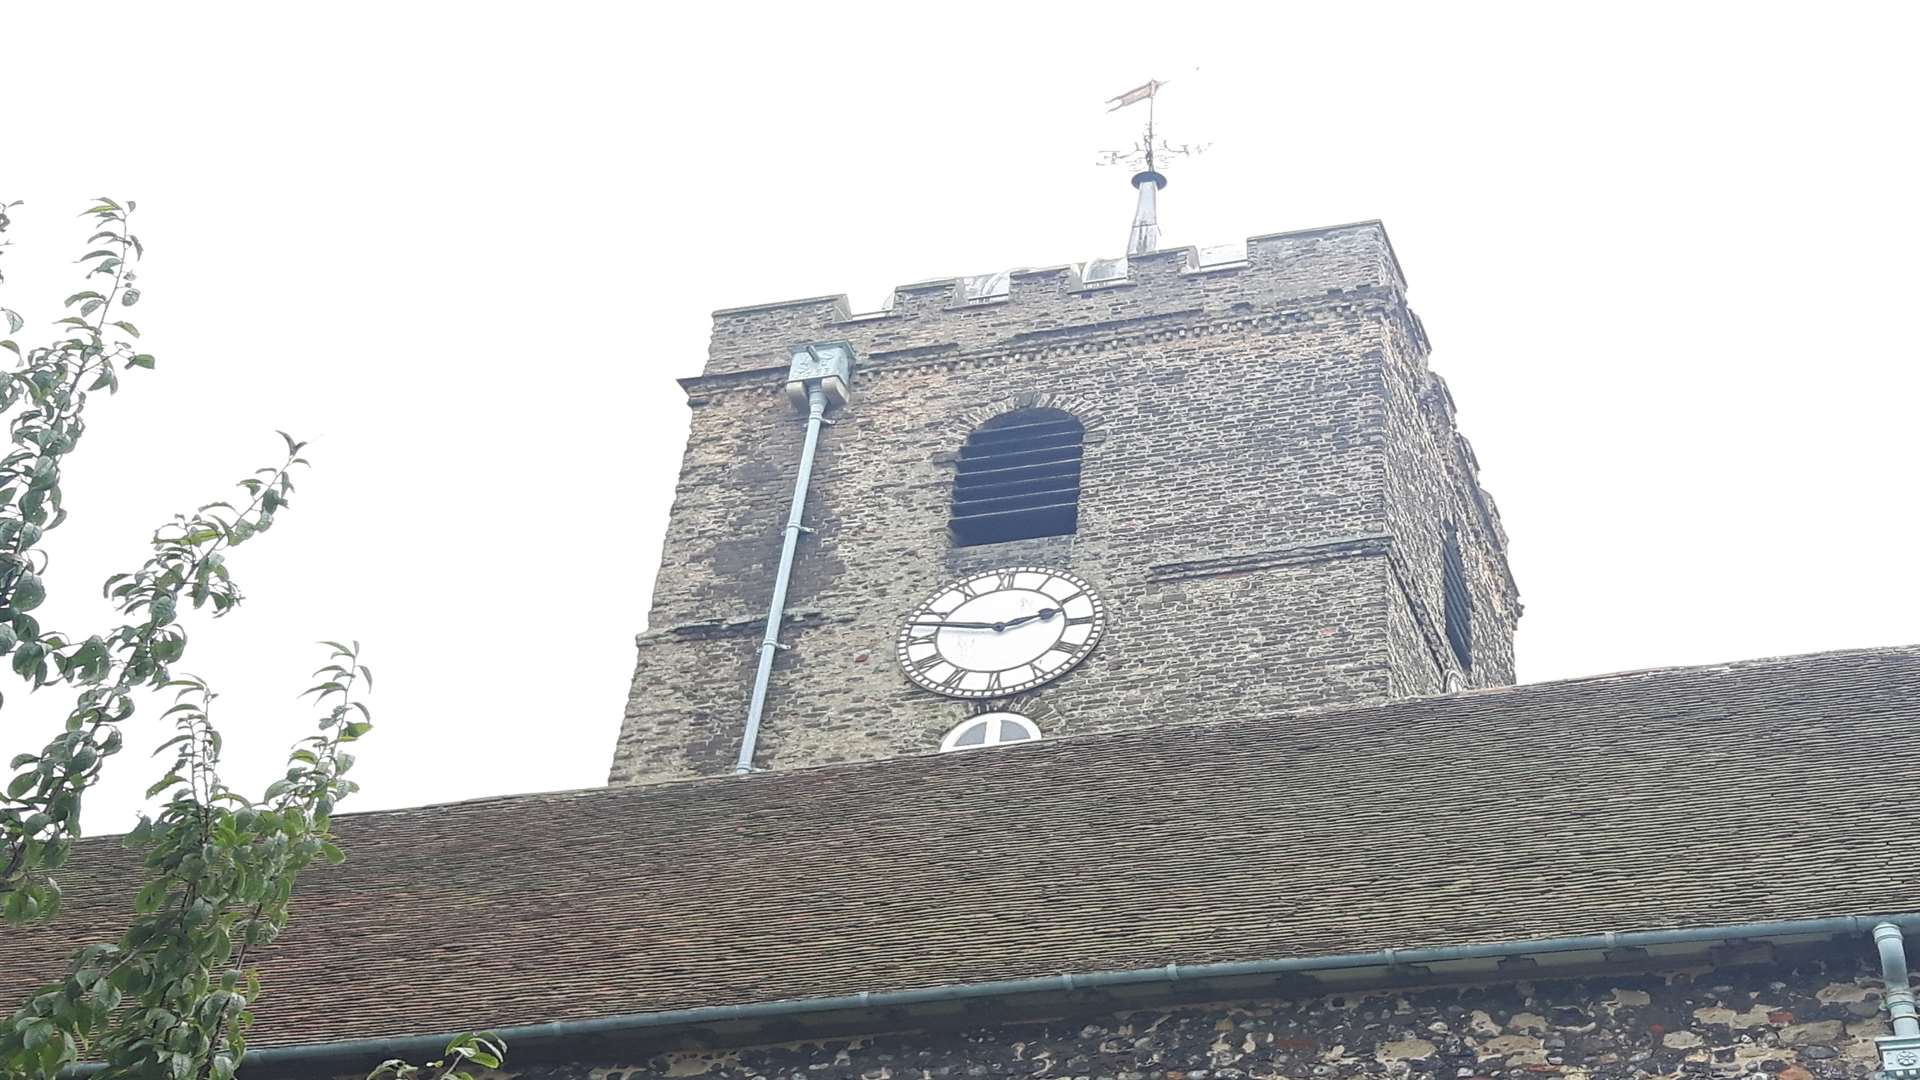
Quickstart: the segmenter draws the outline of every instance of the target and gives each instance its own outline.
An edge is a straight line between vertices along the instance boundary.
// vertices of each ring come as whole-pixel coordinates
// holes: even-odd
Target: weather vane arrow
[[[1108,100],[1109,113],[1142,100],[1151,100],[1160,88],[1168,83],[1156,80],[1150,80],[1144,84]]]

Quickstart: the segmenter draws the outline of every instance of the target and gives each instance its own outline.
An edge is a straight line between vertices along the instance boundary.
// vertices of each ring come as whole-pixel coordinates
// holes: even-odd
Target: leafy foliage
[[[118,943],[88,946],[79,953],[65,982],[41,991],[15,1014],[11,1031],[0,1031],[0,1061],[26,1065],[21,1074],[50,1076],[87,1046],[107,1062],[107,1076],[229,1079],[241,1058],[260,983],[249,962],[250,951],[273,940],[286,925],[294,880],[315,859],[336,863],[345,858],[328,834],[332,808],[355,788],[344,776],[353,763],[345,748],[371,730],[364,704],[354,698],[354,690],[371,679],[354,646],[336,645],[310,692],[325,707],[317,733],[292,751],[285,776],[255,802],[224,786],[217,771],[222,741],[208,714],[216,694],[199,678],[181,677],[166,682],[177,700],[167,711],[177,733],[155,752],[175,754],[169,770],[148,792],[166,799],[158,815],[142,821],[125,842],[144,853],[147,882],[134,899],[135,921]]]
[[[492,1033],[467,1033],[457,1037],[449,1043],[440,1059],[418,1066],[412,1065],[400,1059],[391,1059],[382,1063],[369,1075],[368,1080],[474,1080],[473,1069],[498,1069],[505,1061],[505,1042]]]
[[[373,681],[357,644],[325,642],[329,655],[308,692],[319,710],[316,733],[293,746],[285,774],[254,799],[232,791],[220,778],[221,737],[210,716],[217,695],[205,681],[173,670],[189,646],[182,616],[197,609],[216,619],[234,611],[243,598],[227,564],[228,551],[268,531],[289,502],[304,445],[283,432],[284,456],[238,482],[246,501],[217,501],[176,517],[152,533],[145,562],[102,586],[119,625],[85,636],[48,630],[32,614],[46,599],[44,537],[64,521],[61,462],[80,443],[89,393],[119,391],[122,371],[154,368],[155,359],[132,344],[141,333],[123,314],[140,299],[132,266],[145,252],[127,224],[136,204],[101,198],[84,212],[98,227],[83,258],[86,288],[67,297],[53,344],[24,349],[10,337],[0,342],[18,363],[0,378],[0,413],[6,416],[12,449],[0,459],[0,654],[32,691],[62,686],[75,695],[63,729],[38,752],[15,756],[0,799],[0,916],[14,925],[52,919],[60,908],[59,874],[79,833],[84,796],[124,744],[122,728],[148,694],[168,692],[174,734],[154,752],[172,762],[146,794],[164,801],[125,838],[142,855],[146,878],[133,899],[133,924],[117,941],[87,945],[74,956],[63,979],[43,987],[0,1026],[0,1080],[50,1079],[83,1058],[104,1063],[104,1078],[230,1080],[241,1061],[261,984],[252,961],[286,926],[294,882],[307,865],[344,859],[329,830],[334,808],[353,791],[351,746],[373,727],[361,694]],[[497,1068],[505,1048],[492,1037],[461,1036],[426,1071],[432,1080],[465,1079],[468,1067]],[[391,1080],[415,1080],[423,1070],[390,1061]],[[10,336],[26,326],[17,312],[0,307]],[[0,204],[0,234],[7,227],[9,204]]]

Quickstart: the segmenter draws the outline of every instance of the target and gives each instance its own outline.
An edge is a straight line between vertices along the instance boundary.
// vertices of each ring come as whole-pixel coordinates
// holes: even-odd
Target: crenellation
[[[882,311],[853,314],[844,294],[716,311],[706,374],[728,374],[771,367],[794,341],[848,339],[860,354],[947,344],[974,350],[1015,340],[1019,332],[1040,323],[1058,329],[1184,312],[1212,315],[1282,310],[1332,295],[1398,294],[1405,282],[1378,221],[1253,237],[1242,245],[1172,248],[1124,260],[1125,277],[1093,278],[1097,263],[1018,269],[990,274],[935,279],[897,286]]]

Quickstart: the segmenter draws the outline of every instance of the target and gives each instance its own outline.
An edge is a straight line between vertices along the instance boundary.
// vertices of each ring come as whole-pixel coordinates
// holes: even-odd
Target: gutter
[[[749,1021],[826,1013],[1139,985],[1375,967],[1391,968],[1443,962],[1667,945],[1723,942],[1770,937],[1872,935],[1879,925],[1920,932],[1920,912],[1882,916],[1852,916],[1507,941],[1492,943],[1193,965],[1178,965],[954,984],[916,989],[684,1009],[488,1029],[509,1045],[624,1035],[656,1029],[734,1021]],[[440,1034],[356,1039],[253,1050],[244,1057],[243,1070],[294,1069],[323,1063],[400,1058],[416,1061],[437,1056],[460,1031]],[[63,1080],[90,1076],[103,1066],[90,1064],[69,1067],[60,1074]]]

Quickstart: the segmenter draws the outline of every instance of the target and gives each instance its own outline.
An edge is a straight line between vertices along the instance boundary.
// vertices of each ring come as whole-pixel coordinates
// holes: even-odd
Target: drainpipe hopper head
[[[850,395],[853,349],[849,343],[841,341],[797,345],[792,348],[790,368],[785,388],[789,398],[800,411],[807,411],[810,384],[817,384],[826,396],[830,405],[844,406]]]

